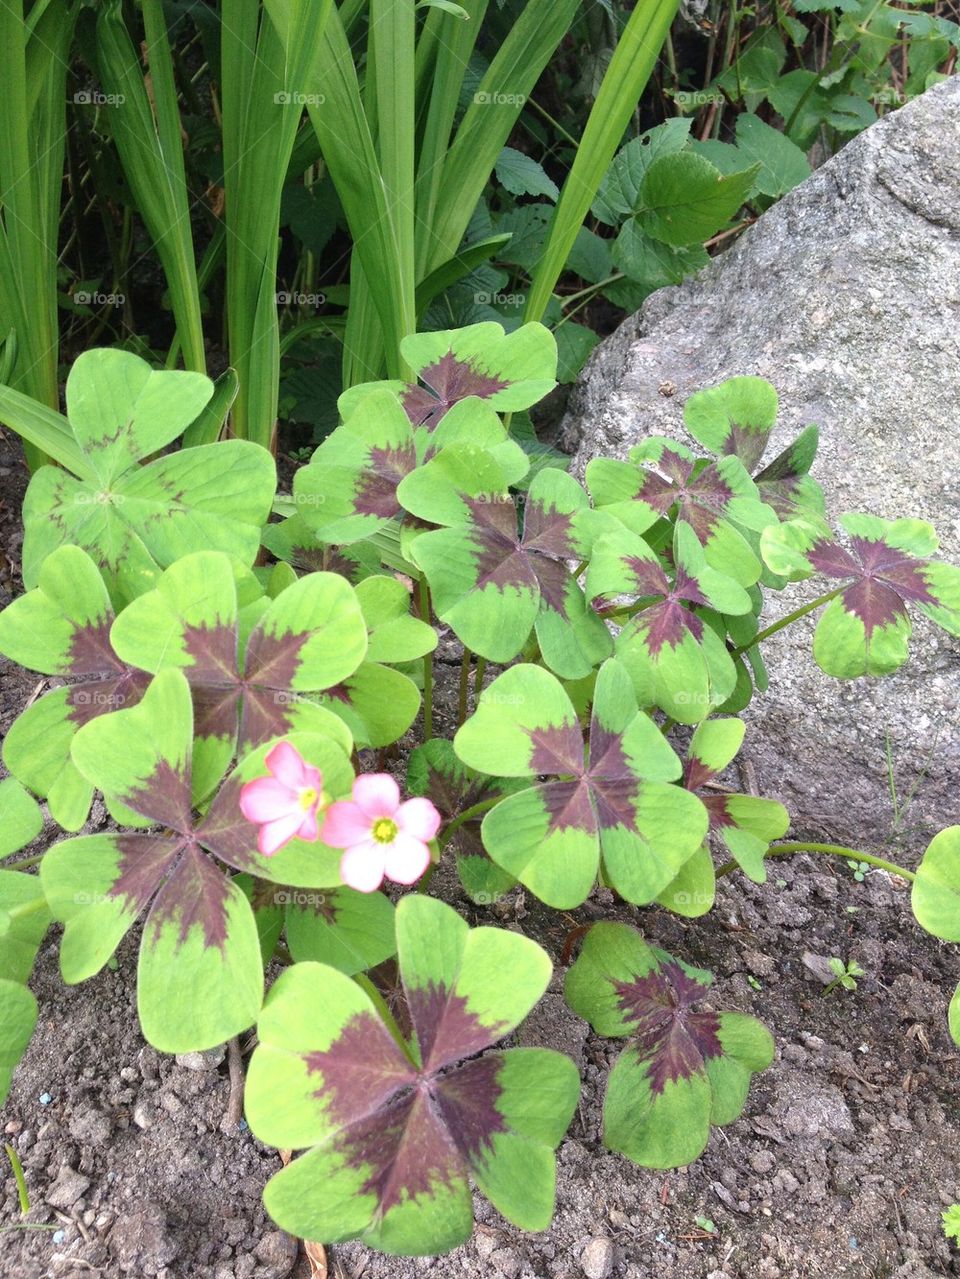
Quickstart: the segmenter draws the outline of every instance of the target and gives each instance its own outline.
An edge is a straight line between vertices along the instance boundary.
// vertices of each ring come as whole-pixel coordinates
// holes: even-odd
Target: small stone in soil
[[[90,1179],[84,1176],[68,1166],[63,1166],[54,1182],[48,1190],[45,1199],[52,1207],[65,1210],[71,1207],[77,1202],[90,1186]]]
[[[610,1238],[602,1237],[595,1237],[586,1244],[580,1256],[580,1265],[587,1279],[607,1279],[612,1274],[615,1258],[615,1246]]]

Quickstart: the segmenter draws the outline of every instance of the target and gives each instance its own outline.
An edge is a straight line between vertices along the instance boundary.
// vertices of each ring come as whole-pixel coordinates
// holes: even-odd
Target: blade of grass
[[[121,0],[108,0],[97,18],[98,69],[106,93],[117,100],[106,113],[125,175],[164,270],[186,368],[206,372],[202,318],[181,136],[179,110],[168,34],[160,0],[142,0],[146,56],[153,94],[148,93],[138,55],[123,18]]]
[[[10,386],[0,385],[0,421],[36,448],[41,456],[45,454],[80,478],[90,480],[95,476],[76,443],[66,418],[30,396]]]
[[[493,60],[461,122],[445,160],[436,205],[436,217],[424,233],[429,239],[420,257],[424,277],[457,253],[460,243],[501,152],[527,100],[548,61],[564,37],[578,8],[579,0],[530,0]]]
[[[183,448],[214,443],[220,438],[227,416],[236,397],[239,385],[239,380],[235,370],[227,369],[215,382],[213,395],[198,417],[185,431],[182,438]]]
[[[628,20],[606,72],[589,117],[576,157],[553,214],[547,243],[534,275],[523,316],[527,322],[542,319],[554,288],[598,190],[600,183],[620,144],[655,64],[678,7],[678,0],[639,0]]]

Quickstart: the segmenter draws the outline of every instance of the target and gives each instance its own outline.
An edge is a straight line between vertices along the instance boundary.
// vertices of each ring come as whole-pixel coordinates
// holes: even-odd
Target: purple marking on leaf
[[[141,914],[175,861],[183,842],[164,835],[150,834],[122,834],[112,837],[118,855],[117,876],[108,889],[109,895],[122,900],[126,908],[135,914]]]
[[[583,741],[579,724],[572,724],[529,728],[525,730],[530,738],[532,747],[528,765],[531,772],[537,775],[572,774],[579,776],[584,771]]]
[[[760,429],[747,427],[737,423],[731,423],[731,431],[724,442],[723,453],[738,457],[747,471],[751,472],[759,462],[765,450],[771,433],[770,429]]]
[[[565,564],[542,556],[531,557],[531,563],[539,586],[542,603],[565,618],[569,614],[570,596],[581,596],[580,590]]]
[[[149,926],[173,925],[177,932],[177,945],[183,945],[196,927],[202,931],[204,947],[224,950],[228,935],[228,909],[230,897],[230,883],[224,874],[192,840],[184,845],[178,864],[156,897],[149,918]]]
[[[902,598],[925,603],[935,603],[935,598],[927,584],[925,570],[930,563],[905,554],[881,541],[867,541],[863,539],[853,539],[852,544],[863,566],[865,574],[878,579],[893,587]]]
[[[66,701],[69,721],[79,727],[103,714],[136,705],[142,698],[151,679],[148,673],[127,667],[119,677],[85,681],[76,685],[70,686]]]
[[[358,514],[388,519],[397,515],[401,509],[396,497],[396,490],[401,481],[416,468],[415,446],[411,443],[394,448],[371,448],[368,466],[359,474],[354,501],[354,508]]]
[[[729,811],[728,801],[730,797],[724,794],[715,794],[700,797],[708,811],[710,830],[718,830],[726,827],[735,826],[737,823]]]
[[[548,834],[573,829],[595,835],[598,830],[597,818],[591,798],[591,786],[584,777],[573,781],[558,781],[542,784],[536,791],[544,805],[549,818]]]
[[[496,376],[483,373],[470,363],[457,359],[451,350],[439,360],[421,370],[419,375],[426,388],[411,384],[407,385],[401,395],[401,401],[413,426],[425,426],[431,431],[453,405],[470,396],[486,399],[509,387],[510,383]]]
[[[406,999],[425,1072],[433,1073],[453,1063],[475,1055],[502,1037],[507,1025],[500,1023],[486,1024],[469,1011],[466,999],[443,985],[431,983],[423,987],[405,987]]]
[[[189,760],[180,769],[174,768],[167,760],[160,758],[152,775],[139,786],[135,786],[117,797],[135,812],[184,835],[191,831],[191,800]]]
[[[494,1135],[507,1130],[507,1126],[496,1106],[502,1092],[498,1077],[504,1059],[496,1054],[489,1054],[449,1070],[438,1077],[432,1088],[433,1098],[458,1149],[470,1160],[475,1160],[492,1147]]]
[[[685,761],[683,782],[685,788],[692,791],[696,791],[717,775],[717,770],[709,767],[705,762],[695,756],[691,756]]]
[[[234,739],[238,726],[240,687],[238,682],[229,687],[196,685],[191,686],[194,710],[195,733],[197,737]]]
[[[346,1127],[374,1113],[400,1091],[411,1087],[417,1081],[417,1071],[395,1041],[380,1018],[372,1012],[360,1012],[348,1020],[327,1050],[305,1054],[305,1066],[310,1073],[322,1075],[322,1082],[314,1094],[322,1108],[328,1112],[332,1123]]]
[[[199,843],[232,868],[264,878],[270,879],[270,861],[260,854],[257,845],[258,831],[256,826],[243,817],[240,807],[240,792],[243,782],[235,775],[231,775],[221,786],[206,815],[196,831],[196,837]]]
[[[675,484],[669,479],[648,470],[645,475],[642,485],[637,495],[638,500],[644,502],[661,515],[665,515],[678,499],[678,493]]]
[[[239,748],[241,752],[257,746],[276,737],[283,736],[294,728],[296,706],[301,697],[291,692],[249,684],[244,691],[239,742]]]
[[[702,1069],[705,1061],[723,1054],[719,1038],[720,1020],[716,1013],[694,1013],[691,1006],[705,995],[707,988],[684,972],[677,963],[663,963],[659,969],[632,982],[613,982],[624,1018],[632,1027],[638,1053],[648,1064],[648,1078],[652,1096],[660,1095],[669,1083],[688,1078]]]
[[[868,639],[878,627],[893,623],[906,617],[906,609],[900,596],[895,590],[879,581],[868,579],[864,579],[852,585],[845,590],[842,597],[844,609],[858,618],[863,625]]]
[[[807,553],[807,558],[814,569],[827,576],[842,578],[861,577],[861,569],[849,552],[831,540],[819,539]]]
[[[703,620],[672,596],[637,616],[638,629],[645,631],[645,644],[652,658],[656,658],[667,644],[673,648],[680,645],[688,633],[699,643],[703,633]]]
[[[71,676],[90,676],[121,675],[127,667],[117,658],[110,644],[109,635],[114,618],[112,613],[92,625],[78,626],[72,631],[64,674]]]
[[[622,827],[636,832],[636,818],[635,805],[639,783],[623,750],[622,735],[606,729],[594,713],[591,725],[589,782],[594,807],[601,830]]]
[[[623,564],[633,578],[633,590],[639,597],[649,596],[668,595],[671,589],[669,580],[660,564],[656,561],[632,556],[623,557]]]
[[[562,560],[571,560],[578,557],[574,539],[574,515],[546,506],[543,502],[528,499],[525,510],[523,545],[527,550]]]
[[[236,623],[229,625],[199,626],[185,626],[183,633],[184,649],[191,659],[186,671],[189,681],[199,684],[230,684],[235,681],[238,661],[238,644]]]

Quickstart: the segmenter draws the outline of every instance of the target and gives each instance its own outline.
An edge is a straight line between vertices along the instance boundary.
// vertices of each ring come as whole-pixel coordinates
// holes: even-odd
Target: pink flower
[[[321,771],[307,764],[297,750],[287,742],[281,741],[267,754],[265,762],[271,776],[258,778],[241,787],[239,804],[243,817],[260,826],[258,850],[266,856],[272,856],[294,838],[315,841],[319,837],[317,811],[323,799]]]
[[[437,833],[442,819],[434,805],[426,798],[413,798],[401,803],[399,788],[393,778],[385,774],[368,774],[357,777],[353,785],[352,800],[335,802],[327,809],[320,839],[330,847],[345,849],[340,866],[341,878],[346,885],[363,892],[375,892],[385,876],[396,883],[412,884],[422,876],[431,860],[428,843]]]

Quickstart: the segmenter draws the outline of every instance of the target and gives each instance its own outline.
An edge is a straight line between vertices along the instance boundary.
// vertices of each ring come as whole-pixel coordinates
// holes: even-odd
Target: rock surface
[[[666,434],[690,443],[682,425],[682,403],[693,392],[737,373],[769,378],[780,394],[780,418],[767,458],[811,421],[821,426],[821,452],[813,470],[826,492],[830,515],[861,509],[890,519],[904,514],[930,520],[938,528],[944,557],[960,560],[960,81],[954,77],[872,127],[790,193],[698,278],[658,292],[593,354],[560,429],[579,475],[593,455],[620,456],[646,435]],[[771,640],[766,650],[772,688],[750,708],[746,755],[754,760],[763,792],[780,795],[795,816],[795,831],[875,848],[905,844],[909,856],[919,856],[931,832],[960,818],[955,786],[960,767],[960,643],[917,616],[911,662],[892,678],[841,683],[822,675],[811,657],[812,621],[792,627]],[[887,781],[886,734],[902,801],[916,785],[915,799],[897,824]],[[769,601],[771,619],[818,592],[811,582]]]

